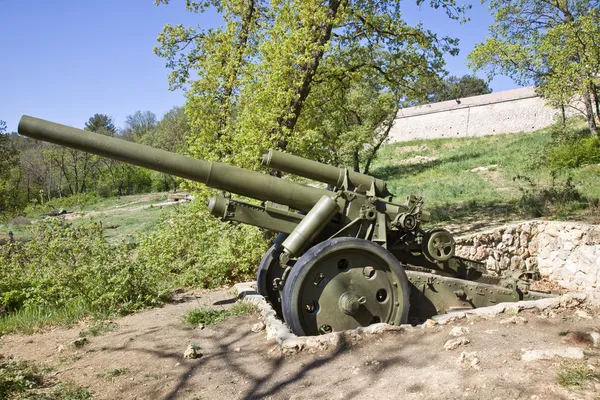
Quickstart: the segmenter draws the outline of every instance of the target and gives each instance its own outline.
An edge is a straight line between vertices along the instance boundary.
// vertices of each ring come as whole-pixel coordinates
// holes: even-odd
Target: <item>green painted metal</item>
[[[267,167],[332,185],[338,188],[343,188],[347,182],[355,188],[362,186],[366,192],[373,186],[377,196],[385,197],[391,195],[387,188],[386,182],[382,180],[344,168],[340,168],[321,163],[296,156],[286,153],[271,150],[261,157],[262,164]]]
[[[336,186],[336,191],[328,191],[216,162],[209,162],[23,115],[18,128],[20,134],[204,183],[210,187],[263,201],[261,205],[251,204],[220,195],[213,197],[208,204],[209,212],[224,221],[235,221],[286,234],[265,256],[259,268],[258,280],[261,293],[268,298],[296,334],[316,334],[368,325],[373,322],[406,323],[409,311],[412,319],[425,319],[439,313],[460,309],[480,307],[506,301],[541,298],[548,295],[528,291],[528,280],[520,275],[502,279],[487,275],[484,264],[453,255],[455,243],[450,232],[442,229],[423,229],[422,224],[430,219],[429,213],[423,209],[423,199],[408,195],[403,203],[394,203],[384,181],[362,174],[275,151],[263,155],[263,164],[272,168]]]
[[[209,162],[122,140],[28,116],[22,116],[18,128],[19,134],[129,163],[203,183],[210,187],[265,201],[271,201],[289,206],[307,213],[323,195],[333,194],[325,190],[310,187],[263,174],[258,172],[250,171],[217,162]]]
[[[338,203],[334,199],[324,194],[310,211],[295,228],[285,240],[282,244],[285,253],[287,257],[299,256],[308,245],[313,242],[319,233],[326,227],[328,222],[340,211]]]

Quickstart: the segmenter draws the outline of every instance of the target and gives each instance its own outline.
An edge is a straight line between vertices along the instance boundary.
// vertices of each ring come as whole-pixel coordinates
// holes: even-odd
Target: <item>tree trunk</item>
[[[595,106],[596,117],[598,120],[599,123],[600,121],[600,99],[598,96],[598,88],[593,82],[591,85],[592,98]]]
[[[389,120],[385,129],[385,130],[380,137],[377,143],[373,148],[366,161],[365,166],[363,173],[365,174],[369,174],[371,165],[376,156],[377,152],[389,136],[391,130],[395,123],[395,121],[398,111],[394,111],[393,116]]]
[[[286,117],[281,117],[279,121],[280,136],[277,147],[281,150],[285,150],[288,142],[285,136],[285,129],[289,135],[293,131],[297,122],[303,105],[311,90],[311,84],[322,59],[324,54],[324,46],[330,40],[334,22],[340,6],[344,0],[329,0],[329,3],[326,23],[316,27],[317,33],[313,38],[313,42],[317,44],[318,51],[313,52],[311,59],[304,65],[300,67],[302,71],[301,78],[301,83],[296,90],[297,95],[291,103],[286,108]]]
[[[592,135],[598,135],[597,127],[594,114],[591,98],[589,90],[584,90],[583,95],[583,100],[585,107],[589,130]]]
[[[356,148],[353,152],[353,170],[356,172],[360,172],[360,165],[359,152]]]

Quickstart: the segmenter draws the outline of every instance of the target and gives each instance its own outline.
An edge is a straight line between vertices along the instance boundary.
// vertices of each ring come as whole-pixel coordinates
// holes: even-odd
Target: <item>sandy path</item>
[[[0,352],[52,366],[58,379],[71,380],[90,389],[96,399],[373,399],[565,399],[594,398],[593,386],[574,392],[566,390],[556,384],[556,374],[561,361],[520,361],[521,348],[565,348],[559,333],[564,331],[600,329],[597,314],[593,319],[579,318],[572,309],[548,315],[524,313],[527,324],[499,324],[506,315],[489,320],[465,321],[448,325],[372,336],[334,349],[283,354],[273,342],[268,342],[264,331],[253,333],[250,328],[259,320],[257,315],[233,318],[201,330],[187,330],[180,318],[188,311],[202,304],[225,308],[235,299],[231,290],[204,293],[198,298],[117,319],[118,329],[97,337],[89,337],[90,343],[79,350],[71,344],[85,327],[55,330],[30,336],[12,335],[4,337]],[[447,352],[443,347],[453,326],[468,326],[469,345]],[[462,350],[476,353],[480,361],[477,369],[456,364]],[[199,344],[203,357],[192,361],[181,356],[188,344]],[[586,363],[597,363],[600,351],[586,348]],[[108,378],[105,373],[115,369],[126,369],[123,375]]]

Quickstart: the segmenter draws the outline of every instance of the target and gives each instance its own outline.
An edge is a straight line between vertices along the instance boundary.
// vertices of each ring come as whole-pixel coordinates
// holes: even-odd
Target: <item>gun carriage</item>
[[[481,263],[456,256],[454,238],[448,230],[438,228],[426,229],[423,224],[430,220],[430,214],[424,209],[422,197],[409,196],[401,202],[395,202],[384,181],[367,175],[272,150],[262,156],[261,161],[265,167],[328,184],[333,190],[321,189],[216,162],[209,162],[23,115],[17,131],[22,135],[118,160],[203,183],[209,187],[262,201],[260,206],[219,194],[208,201],[208,208],[211,214],[223,220],[249,224],[279,233],[273,245],[264,256],[258,268],[257,287],[296,335],[315,335],[383,322],[397,325],[429,318],[434,315],[460,309],[468,309],[506,302],[545,297],[549,295],[529,290],[529,277],[518,275],[504,279],[486,274],[485,266]]]

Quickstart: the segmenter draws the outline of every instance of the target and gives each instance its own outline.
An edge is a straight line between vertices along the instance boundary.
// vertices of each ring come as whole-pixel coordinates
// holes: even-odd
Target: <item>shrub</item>
[[[562,141],[550,148],[548,155],[548,166],[553,170],[557,170],[569,168],[577,168],[584,165],[600,163],[600,138],[593,136],[583,137],[572,140]]]
[[[565,182],[560,182],[553,176],[552,184],[548,186],[538,186],[531,178],[524,176],[516,176],[513,180],[520,180],[525,182],[524,186],[518,187],[521,192],[521,197],[518,201],[518,205],[525,214],[530,216],[537,217],[560,214],[561,209],[568,208],[586,208],[588,202],[575,186],[570,177]]]
[[[266,243],[259,229],[251,226],[222,222],[208,214],[203,199],[196,199],[192,203],[177,207],[161,223],[157,229],[141,237],[138,249],[138,262],[152,270],[160,269],[171,275],[173,282],[180,286],[217,287],[253,277],[257,266],[267,248]]]
[[[106,312],[128,312],[145,306],[159,303],[165,293],[164,280],[160,271],[134,261],[126,247],[110,245],[106,242],[100,224],[92,222],[77,227],[55,220],[46,225],[42,224],[34,229],[32,241],[0,246],[0,287],[0,303],[10,312],[25,307],[62,307],[75,300],[83,302],[88,309]]]

